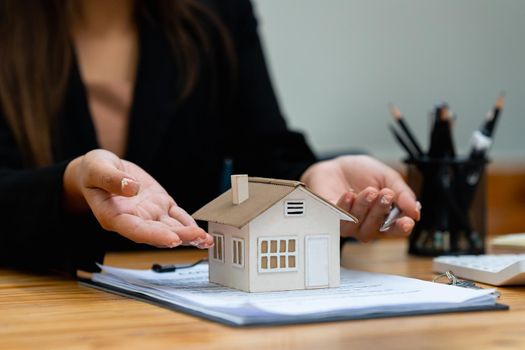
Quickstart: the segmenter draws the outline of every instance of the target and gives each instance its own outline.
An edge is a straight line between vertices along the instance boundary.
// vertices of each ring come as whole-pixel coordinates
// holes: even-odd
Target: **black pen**
[[[495,105],[493,109],[488,113],[485,121],[482,125],[479,130],[475,130],[471,138],[471,146],[470,159],[480,159],[485,157],[487,150],[491,147],[493,139],[493,134],[499,117],[503,108],[505,101],[505,96],[503,92],[498,96]]]
[[[429,151],[429,156],[433,158],[455,157],[455,149],[452,138],[451,129],[451,116],[449,108],[445,102],[435,107],[434,124],[431,133],[431,137]]]
[[[207,261],[207,259],[201,259],[192,264],[183,265],[167,264],[159,264],[157,263],[152,265],[152,270],[158,273],[161,273],[174,272],[179,269],[184,269],[193,267],[203,262]]]
[[[487,136],[492,137],[499,117],[502,110],[504,106],[505,100],[505,93],[501,92],[497,99],[494,107],[490,116],[483,125],[480,131]]]
[[[422,156],[424,153],[419,143],[412,132],[411,131],[409,127],[405,122],[403,116],[398,107],[392,104],[389,105],[389,110],[391,114],[393,117],[401,127],[405,134],[416,151],[416,152],[418,156]]]
[[[408,154],[411,160],[416,158],[416,154],[414,150],[410,147],[402,137],[395,129],[393,125],[389,124],[389,129],[392,133],[395,138],[398,142],[405,150]]]
[[[456,156],[455,147],[453,142],[452,133],[452,115],[450,111],[449,107],[446,103],[441,106],[440,112],[440,122],[444,124],[443,129],[443,136],[442,140],[443,144],[443,156],[453,158]]]
[[[434,111],[433,120],[430,137],[430,142],[428,154],[430,158],[435,158],[439,157],[441,153],[440,148],[441,147],[440,142],[440,138],[442,123],[440,123],[441,105],[435,105]]]

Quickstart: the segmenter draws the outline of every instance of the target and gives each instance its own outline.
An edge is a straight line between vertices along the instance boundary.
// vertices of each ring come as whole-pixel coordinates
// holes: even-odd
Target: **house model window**
[[[288,200],[286,201],[285,202],[285,216],[303,216],[305,213],[305,201],[303,200]]]
[[[213,259],[217,261],[224,262],[224,236],[221,234],[214,233],[212,234],[213,238],[213,242],[214,244],[213,251]]]
[[[259,272],[276,272],[297,271],[297,238],[283,237],[273,237],[271,238],[261,238],[259,241]]]
[[[232,262],[233,266],[240,267],[244,267],[244,240],[237,238],[232,238],[232,253],[233,251],[232,258],[233,258]]]

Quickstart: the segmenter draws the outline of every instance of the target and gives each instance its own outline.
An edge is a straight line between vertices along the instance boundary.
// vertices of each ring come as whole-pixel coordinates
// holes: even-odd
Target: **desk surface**
[[[170,349],[179,347],[188,350],[202,348],[247,349],[262,348],[275,349],[288,348],[311,349],[362,349],[440,349],[525,349],[525,287],[499,289],[502,293],[501,302],[510,305],[511,311],[483,312],[437,315],[264,328],[235,329],[133,300],[84,287],[71,280],[55,276],[38,276],[0,268],[0,349]],[[406,246],[402,240],[387,240],[370,244],[348,245],[344,249],[343,266],[371,271],[404,275],[428,280],[432,278],[430,259],[410,257],[405,254]],[[110,254],[106,260],[107,264],[136,268],[150,267],[151,262],[174,262],[193,261],[202,256],[202,251],[176,251],[170,252],[128,253]]]

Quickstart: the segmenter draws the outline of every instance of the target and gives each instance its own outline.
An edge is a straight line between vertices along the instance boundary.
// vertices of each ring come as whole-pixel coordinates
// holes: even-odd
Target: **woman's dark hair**
[[[28,166],[43,166],[52,163],[52,133],[65,95],[72,59],[70,25],[75,12],[75,2],[70,0],[40,0],[36,1],[0,0],[0,107]],[[156,0],[136,2],[137,17],[156,21],[162,28],[172,47],[179,70],[182,77],[178,98],[183,99],[190,94],[199,78],[203,54],[208,60],[212,74],[218,70],[215,58],[217,49],[223,50],[232,68],[236,65],[232,41],[226,28],[217,15],[206,6],[195,0]],[[217,37],[221,47],[217,48]]]

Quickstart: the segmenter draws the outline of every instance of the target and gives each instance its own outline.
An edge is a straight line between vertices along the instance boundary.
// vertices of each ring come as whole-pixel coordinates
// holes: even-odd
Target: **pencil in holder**
[[[487,159],[456,158],[434,159],[427,157],[406,160],[408,167],[408,183],[415,192],[422,205],[421,218],[416,224],[409,240],[409,254],[428,256],[464,254],[481,254],[485,252],[486,221],[486,189],[485,171]]]

